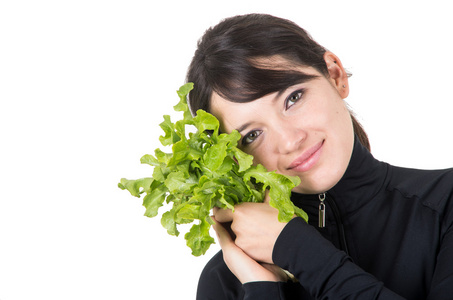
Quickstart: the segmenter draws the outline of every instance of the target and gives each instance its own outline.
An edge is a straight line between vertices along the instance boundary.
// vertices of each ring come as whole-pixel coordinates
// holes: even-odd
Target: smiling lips
[[[309,148],[308,150],[307,150],[300,156],[294,160],[288,168],[290,170],[299,172],[303,172],[307,171],[313,167],[319,159],[321,154],[324,141],[324,140]]]

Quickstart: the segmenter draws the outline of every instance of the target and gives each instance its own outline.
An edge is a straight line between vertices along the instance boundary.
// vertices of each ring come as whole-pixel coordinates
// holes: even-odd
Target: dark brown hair
[[[285,69],[262,66],[258,62],[264,58],[281,57],[297,66],[303,66],[312,67],[326,77],[330,77],[324,58],[324,54],[327,50],[316,42],[312,38],[303,28],[288,20],[265,14],[247,14],[225,19],[215,26],[208,29],[198,43],[197,49],[189,67],[186,80],[194,83],[194,88],[190,93],[188,99],[190,109],[194,114],[199,108],[209,112],[211,95],[215,92],[231,102],[249,102],[262,97],[271,93],[282,91],[291,86],[307,81],[316,77],[290,68]],[[354,131],[362,144],[370,150],[369,141],[367,135],[360,124],[351,112]]]

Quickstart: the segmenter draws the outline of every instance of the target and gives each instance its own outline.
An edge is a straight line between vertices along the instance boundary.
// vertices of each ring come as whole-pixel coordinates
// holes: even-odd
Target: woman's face
[[[342,86],[348,82],[345,74],[342,82],[337,69],[342,70],[341,63],[337,64],[337,59],[332,61],[332,65],[327,64],[331,76],[326,78],[314,69],[309,67],[301,67],[297,69],[308,74],[320,75],[319,77],[303,83],[295,85],[280,93],[274,93],[247,103],[236,103],[229,101],[214,93],[211,100],[211,111],[220,121],[222,131],[229,132],[236,128],[242,136],[238,146],[244,151],[254,156],[254,163],[261,163],[270,171],[275,171],[282,174],[300,177],[302,183],[293,190],[300,193],[321,193],[330,189],[341,179],[348,165],[352,152],[354,136],[351,117],[343,99],[348,95],[348,89]]]

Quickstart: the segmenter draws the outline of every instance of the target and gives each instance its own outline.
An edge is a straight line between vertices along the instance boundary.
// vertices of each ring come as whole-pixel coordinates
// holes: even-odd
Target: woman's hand
[[[263,203],[243,203],[235,206],[234,213],[230,210],[226,209],[214,209],[214,215],[216,220],[222,223],[231,222],[231,229],[236,237],[233,243],[241,249],[247,255],[257,261],[270,264],[273,264],[272,257],[272,253],[274,245],[280,233],[287,223],[278,222],[278,210],[270,206],[267,201]]]
[[[284,271],[276,265],[264,263],[259,263],[247,255],[236,245],[227,229],[213,217],[215,223],[213,227],[217,234],[219,242],[223,252],[223,257],[226,264],[230,270],[238,279],[242,284],[254,281],[287,281],[288,277]]]

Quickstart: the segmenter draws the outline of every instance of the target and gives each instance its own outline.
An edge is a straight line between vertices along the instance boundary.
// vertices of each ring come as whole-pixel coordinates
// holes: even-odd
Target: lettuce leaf
[[[187,95],[193,88],[193,83],[186,83],[177,92],[180,100],[174,107],[174,111],[183,112],[183,118],[174,123],[168,115],[163,115],[164,121],[159,125],[164,133],[158,140],[164,146],[171,146],[171,153],[165,153],[160,148],[154,150],[154,155],[146,154],[141,157],[140,162],[154,167],[152,177],[131,180],[122,178],[118,184],[119,188],[130,192],[132,196],[139,197],[144,193],[143,205],[146,209],[145,217],[157,217],[160,207],[170,207],[162,214],[161,223],[170,235],[179,236],[178,225],[183,224],[194,223],[184,237],[194,256],[204,255],[214,241],[209,232],[213,221],[210,216],[213,207],[233,209],[236,204],[244,202],[263,202],[266,191],[269,191],[270,205],[279,210],[278,219],[282,222],[289,222],[294,215],[300,216],[307,221],[308,217],[304,211],[294,205],[290,200],[291,190],[300,183],[300,179],[268,171],[261,164],[253,165],[253,157],[236,147],[241,136],[236,130],[229,134],[220,133],[218,120],[212,115],[202,110],[197,110],[195,117],[191,115],[187,102]]]

